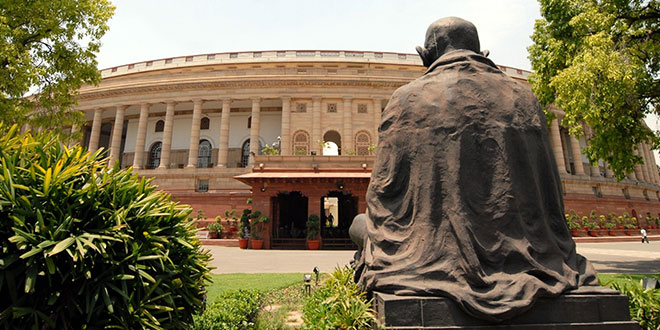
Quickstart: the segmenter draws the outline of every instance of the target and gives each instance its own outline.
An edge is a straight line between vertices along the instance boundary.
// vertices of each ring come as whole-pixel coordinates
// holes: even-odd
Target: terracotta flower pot
[[[307,240],[307,246],[309,250],[318,250],[320,246],[320,240]]]
[[[262,249],[264,241],[262,240],[252,240],[252,249]]]
[[[242,249],[247,249],[248,245],[248,239],[246,239],[240,238],[239,241],[239,248]]]
[[[609,230],[608,232],[609,236],[615,236],[615,234],[614,230]]]
[[[571,230],[572,237],[578,237],[578,233],[577,230]]]
[[[208,237],[210,238],[208,239],[217,239],[218,237],[218,233],[215,231],[209,231]]]
[[[589,230],[588,232],[589,236],[596,237],[598,236],[598,230]]]

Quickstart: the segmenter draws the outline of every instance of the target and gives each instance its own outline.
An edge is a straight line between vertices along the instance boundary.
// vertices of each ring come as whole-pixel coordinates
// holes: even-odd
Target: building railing
[[[258,51],[236,52],[214,53],[173,57],[144,61],[108,68],[101,70],[101,77],[105,78],[141,72],[174,68],[221,64],[261,63],[290,62],[346,62],[392,64],[400,65],[421,66],[422,62],[416,54],[386,52],[364,51],[324,50],[276,50],[272,51]],[[498,67],[510,76],[526,79],[530,72],[504,66]]]

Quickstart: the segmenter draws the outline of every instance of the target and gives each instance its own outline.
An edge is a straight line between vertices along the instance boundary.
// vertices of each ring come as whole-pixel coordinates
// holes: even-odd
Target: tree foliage
[[[155,191],[148,181],[118,167],[108,169],[106,161],[99,159],[100,152],[91,155],[78,145],[67,149],[52,132],[33,135],[29,133],[18,134],[16,124],[10,130],[0,125],[0,263],[0,327],[8,329],[81,329],[113,328],[130,329],[183,329],[191,324],[193,314],[201,310],[204,287],[209,280],[208,253],[200,250],[201,244],[195,236],[196,228],[189,216],[191,209],[173,203],[168,195]]]
[[[101,38],[109,28],[106,23],[113,14],[114,8],[109,0],[0,0],[0,121],[7,123],[30,123],[33,127],[56,128],[82,123],[82,114],[72,109],[78,89],[84,84],[95,84],[101,80],[94,54],[99,51]]]
[[[643,160],[632,151],[642,142],[650,142],[655,148],[659,141],[656,134],[643,124],[643,119],[650,114],[658,114],[660,97],[660,82],[657,77],[660,70],[660,0],[540,0],[542,19],[537,20],[532,38],[535,43],[529,47],[530,58],[534,72],[529,79],[535,93],[546,110],[546,115],[554,117],[549,108],[552,104],[566,112],[561,125],[569,128],[570,133],[579,136],[584,135],[583,124],[591,128],[594,134],[587,136],[588,146],[584,151],[592,164],[602,159],[608,163],[620,181]]]

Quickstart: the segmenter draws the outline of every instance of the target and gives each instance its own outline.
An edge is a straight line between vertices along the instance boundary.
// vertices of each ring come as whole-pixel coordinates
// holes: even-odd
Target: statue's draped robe
[[[367,238],[362,256],[358,283],[368,290],[403,295],[442,296],[452,298],[470,315],[493,321],[506,319],[528,310],[538,296],[554,296],[579,286],[597,284],[594,270],[585,258],[576,254],[575,245],[565,222],[560,179],[549,141],[547,125],[540,105],[525,83],[516,81],[502,73],[492,61],[471,51],[460,50],[445,54],[431,65],[424,76],[398,89],[393,95],[383,114],[373,170],[367,194]]]

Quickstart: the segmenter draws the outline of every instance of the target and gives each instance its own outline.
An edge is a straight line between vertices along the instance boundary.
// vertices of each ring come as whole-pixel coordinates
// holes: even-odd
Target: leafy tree
[[[171,201],[169,195],[159,192],[146,180],[118,167],[108,168],[105,160],[99,159],[100,152],[91,155],[78,145],[67,149],[52,132],[35,134],[18,133],[16,124],[10,129],[0,124],[0,239],[0,328],[7,329],[185,329],[190,326],[194,314],[202,309],[204,287],[210,279],[208,264],[211,255],[201,249],[194,222],[189,217],[191,209]]]
[[[108,29],[107,22],[114,12],[114,7],[109,0],[0,0],[0,121],[7,123],[29,123],[34,127],[59,128],[82,123],[83,119],[82,114],[72,109],[78,89],[84,84],[96,84],[101,80],[94,54],[99,51],[101,38]]]
[[[554,105],[564,110],[563,126],[568,127],[570,133],[579,136],[584,135],[582,123],[592,128],[594,135],[587,137],[589,145],[584,151],[592,164],[602,159],[609,163],[619,180],[634,169],[634,165],[643,162],[639,156],[634,155],[633,151],[640,142],[649,142],[656,147],[659,141],[655,133],[643,124],[643,119],[649,114],[658,114],[658,103],[660,99],[660,82],[657,77],[660,70],[660,0],[540,0],[542,19],[537,20],[532,38],[535,43],[529,47],[530,58],[534,72],[530,77],[533,90],[545,108],[548,118],[554,117],[547,107]]]

